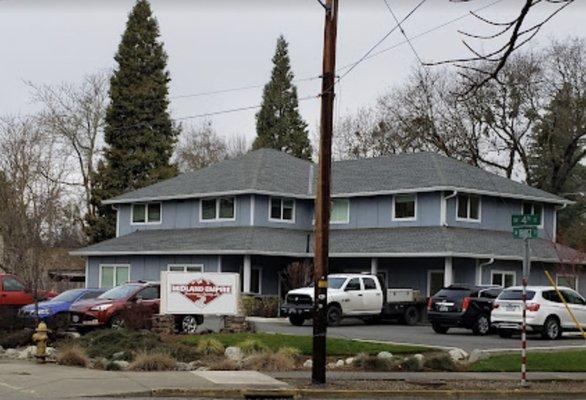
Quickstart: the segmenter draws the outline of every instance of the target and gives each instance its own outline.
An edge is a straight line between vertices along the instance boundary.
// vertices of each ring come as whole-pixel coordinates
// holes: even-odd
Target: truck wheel
[[[196,316],[190,315],[185,315],[181,320],[181,332],[187,334],[195,334],[197,330],[198,325],[198,320]]]
[[[439,324],[435,323],[433,323],[432,326],[433,331],[439,334],[445,334],[448,332],[449,328]]]
[[[289,318],[290,323],[295,326],[301,326],[304,324],[305,320],[305,318],[299,315],[290,315]]]
[[[498,333],[499,337],[504,338],[511,338],[513,334],[513,331],[508,329],[498,329]]]
[[[327,320],[328,326],[337,326],[340,324],[342,317],[342,311],[340,307],[336,305],[333,305],[328,307],[327,312]]]
[[[413,326],[417,324],[419,322],[420,318],[420,314],[418,308],[415,306],[410,306],[408,307],[407,307],[403,314],[402,319],[405,324],[409,326]]]
[[[473,334],[482,336],[487,335],[490,331],[490,323],[488,317],[484,315],[480,315],[476,320],[472,329]]]
[[[552,317],[548,317],[545,322],[543,326],[541,334],[543,339],[550,340],[555,340],[561,338],[562,330],[559,322],[556,318]]]

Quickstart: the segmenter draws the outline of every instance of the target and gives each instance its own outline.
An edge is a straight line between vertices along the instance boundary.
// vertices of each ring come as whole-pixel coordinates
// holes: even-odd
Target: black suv
[[[428,300],[428,319],[436,333],[445,334],[452,327],[459,327],[473,330],[474,335],[485,335],[489,333],[491,329],[490,320],[490,314],[492,310],[492,304],[503,288],[492,286],[474,286],[458,284],[454,284],[440,290],[440,291]]]

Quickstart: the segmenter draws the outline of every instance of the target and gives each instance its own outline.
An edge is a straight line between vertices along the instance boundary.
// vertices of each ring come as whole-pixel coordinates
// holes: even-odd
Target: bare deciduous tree
[[[91,215],[95,214],[95,207],[90,201],[95,169],[98,161],[102,140],[104,121],[108,99],[108,89],[109,75],[104,73],[95,73],[84,77],[80,85],[65,83],[58,85],[40,85],[28,83],[32,90],[33,99],[43,105],[43,110],[39,116],[39,122],[48,133],[53,135],[69,149],[79,172],[79,179],[75,179],[70,183],[83,186],[84,205],[87,213]]]
[[[210,121],[205,121],[200,125],[192,127],[186,130],[180,138],[179,142],[176,149],[176,160],[180,168],[183,172],[201,169],[225,159],[237,157],[243,155],[249,150],[245,136],[236,136],[226,140],[218,135]]]

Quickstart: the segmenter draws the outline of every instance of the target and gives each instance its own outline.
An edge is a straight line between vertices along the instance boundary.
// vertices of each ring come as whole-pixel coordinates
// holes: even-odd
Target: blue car
[[[92,299],[97,297],[106,291],[102,289],[90,289],[82,288],[69,290],[62,293],[50,300],[44,301],[38,303],[38,313],[39,319],[46,323],[52,329],[65,328],[69,323],[69,312],[70,306],[78,301]],[[31,322],[35,320],[35,304],[29,304],[20,309],[19,314],[21,317]]]

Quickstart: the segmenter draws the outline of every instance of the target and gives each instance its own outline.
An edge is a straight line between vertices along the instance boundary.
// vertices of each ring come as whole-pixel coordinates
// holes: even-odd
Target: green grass
[[[527,352],[527,370],[530,372],[586,372],[586,350],[576,350],[574,351],[566,351],[542,353]],[[471,371],[478,372],[519,372],[521,367],[520,355],[519,353],[508,355],[497,355],[485,360],[480,360],[471,366]]]
[[[234,334],[212,334],[200,336],[188,336],[181,340],[182,343],[195,346],[198,342],[204,338],[212,338],[218,340],[226,347],[237,345],[243,341],[253,339],[261,342],[273,351],[277,351],[282,347],[290,347],[297,348],[302,354],[307,356],[312,354],[312,337],[308,336],[299,336],[278,334],[256,333],[236,333]],[[362,342],[358,341],[342,339],[331,338],[327,340],[327,354],[330,356],[354,356],[359,353],[377,354],[382,351],[386,351],[396,354],[402,354],[419,353],[429,351],[433,349],[421,347]]]

